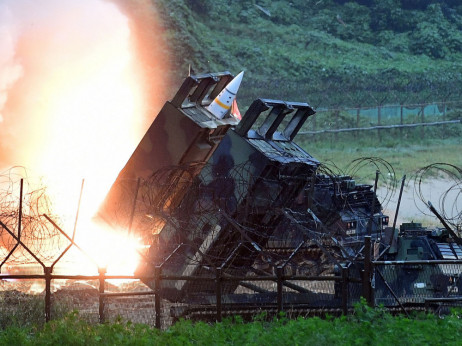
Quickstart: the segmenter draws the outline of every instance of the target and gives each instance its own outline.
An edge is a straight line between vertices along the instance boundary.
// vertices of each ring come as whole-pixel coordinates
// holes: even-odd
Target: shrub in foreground
[[[54,345],[58,344],[69,345],[148,345],[156,344],[165,345],[214,345],[232,344],[255,345],[305,345],[309,344],[324,345],[394,345],[400,343],[412,345],[425,344],[460,344],[462,333],[461,311],[456,311],[446,317],[440,317],[430,314],[415,314],[410,318],[403,316],[392,316],[381,308],[372,309],[362,303],[357,305],[353,315],[336,318],[299,318],[291,321],[282,315],[269,321],[264,314],[247,324],[239,317],[230,318],[220,323],[193,322],[182,320],[165,331],[160,331],[145,325],[137,325],[120,321],[109,324],[93,325],[80,318],[77,311],[60,320],[53,321],[40,328],[23,327],[25,328],[9,327],[0,332],[0,345]]]

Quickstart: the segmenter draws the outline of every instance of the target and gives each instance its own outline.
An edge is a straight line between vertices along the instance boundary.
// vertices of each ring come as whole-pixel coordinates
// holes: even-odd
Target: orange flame
[[[146,114],[159,108],[165,97],[169,81],[166,75],[168,65],[154,8],[149,0],[137,1],[137,5],[147,12],[144,23],[134,23],[112,3],[98,0],[67,2],[55,0],[39,4],[26,0],[10,0],[0,6],[0,20],[6,8],[9,20],[5,25],[0,24],[0,33],[7,33],[9,45],[0,43],[0,47],[11,47],[14,51],[7,54],[11,61],[0,62],[0,136],[2,136],[0,165],[23,165],[46,177],[46,184],[52,197],[55,213],[71,220],[76,211],[81,179],[86,178],[76,241],[101,261],[100,265],[112,265],[125,272],[133,272],[137,263],[136,241],[127,237],[125,232],[117,234],[92,223],[91,219],[121,169],[138,143],[155,113]],[[155,32],[156,42],[146,42],[146,46],[156,50],[135,51],[145,37],[138,34],[137,25],[148,25],[143,29]],[[147,91],[154,89],[147,83],[156,83],[156,91],[163,87],[161,94],[147,96]],[[73,232],[70,220],[65,226],[68,233]],[[2,83],[2,76],[9,75],[8,83]],[[120,263],[120,258],[127,258],[126,264]],[[14,74],[7,73],[14,67]]]

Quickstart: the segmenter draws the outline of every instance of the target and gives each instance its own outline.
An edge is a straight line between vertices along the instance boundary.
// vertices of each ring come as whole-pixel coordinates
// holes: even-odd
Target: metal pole
[[[371,291],[371,272],[372,268],[371,253],[371,236],[365,236],[364,241],[364,264],[363,287],[363,293],[364,297],[370,306],[372,306]]]
[[[22,210],[23,192],[23,179],[21,179],[20,182],[20,192],[19,209],[18,228],[18,238],[19,240],[21,236],[22,218]]]
[[[43,268],[45,268],[45,264],[34,254],[34,252],[29,249],[26,244],[23,243],[1,220],[0,222],[0,226],[7,231],[8,234],[19,243],[15,245],[17,245],[20,244]],[[8,256],[12,255],[12,251],[11,251]],[[6,262],[4,260],[4,262],[2,264]]]
[[[67,235],[67,233],[62,230],[50,217],[45,214],[43,214],[43,216],[65,237],[80,251],[91,261],[98,267],[98,263],[88,254],[79,246],[77,244],[72,238]],[[30,251],[29,251],[34,258],[40,263],[43,265],[41,261]],[[6,227],[0,220],[0,225],[4,227],[5,228]],[[20,244],[23,245],[25,248],[25,244]],[[14,235],[11,236],[15,237]],[[8,230],[7,231],[10,233]]]
[[[377,267],[376,270],[376,271],[383,281],[385,285],[396,301],[399,305],[400,307],[407,316],[408,317],[410,317],[408,313],[402,304],[399,300],[395,293],[389,285],[388,283],[381,272]]]
[[[359,128],[360,118],[360,112],[361,106],[359,105],[357,109],[356,116],[356,127]],[[359,135],[359,133],[355,131],[354,134],[355,132],[355,137],[358,137]]]
[[[348,310],[349,292],[349,284],[348,280],[349,274],[349,268],[347,267],[342,267],[342,304],[343,314],[346,315],[348,314]]]
[[[396,226],[397,220],[398,215],[401,201],[402,197],[403,190],[406,178],[406,175],[404,175],[402,179],[402,183],[401,184],[399,196],[396,209],[393,225],[393,231],[394,231]]]
[[[316,118],[317,120],[316,114],[312,116],[313,122],[313,131],[316,132]],[[315,142],[317,138],[315,133],[313,136],[313,141]]]
[[[105,280],[106,268],[102,267],[104,268],[98,268],[99,276],[99,319],[100,323],[104,323],[105,321],[105,298],[103,294],[104,294],[105,288]]]
[[[83,192],[84,184],[85,179],[82,179],[81,189],[80,192],[78,204],[76,214],[74,226],[72,237],[72,241],[73,240],[75,239],[75,235],[77,226],[80,209],[81,201]]]
[[[339,129],[339,115],[340,111],[337,109],[335,113],[335,128],[336,130]],[[335,141],[337,141],[338,137],[338,133],[336,132],[335,131],[334,138],[335,136]]]
[[[401,104],[400,107],[400,125],[403,125],[403,104]],[[402,140],[403,131],[403,128],[402,127],[398,128],[400,129],[400,134]]]
[[[425,105],[422,105],[421,112],[421,123],[424,123],[425,119],[424,118]],[[422,139],[423,139],[425,135],[425,128],[423,125],[421,129],[421,133]]]
[[[135,212],[136,208],[137,197],[138,195],[140,184],[140,178],[138,178],[137,182],[137,186],[135,192],[131,214],[129,223],[128,234],[130,236],[132,230],[132,226]]]
[[[442,105],[443,107],[443,123],[446,119],[446,100],[444,100]],[[443,135],[443,139],[447,138],[446,137],[446,127],[447,126],[443,125],[443,132],[442,130]]]
[[[374,192],[372,202],[371,210],[370,219],[368,227],[368,236],[371,236],[372,232],[372,226],[374,222],[375,206],[376,194],[378,181],[379,175],[380,172],[377,169],[376,174],[374,186]]]
[[[18,220],[18,233],[17,242],[0,264],[0,271],[1,273],[1,269],[16,249],[20,244],[20,240],[22,224],[22,210],[23,190],[23,179],[21,179],[20,182],[20,193],[19,206],[18,215],[19,213]]]
[[[440,214],[439,214],[430,201],[427,202],[427,203],[430,210],[439,220],[448,231],[458,245],[462,245],[462,239],[453,231]]]
[[[45,283],[46,284],[45,289],[45,318],[46,322],[49,322],[51,318],[51,274],[52,268],[50,267],[44,267]]]
[[[445,121],[446,117],[446,100],[444,100],[442,105],[443,107],[443,121]]]
[[[217,268],[216,271],[216,297],[217,317],[217,321],[220,322],[222,321],[222,268]]]
[[[162,328],[161,327],[161,302],[160,295],[161,275],[161,268],[160,266],[156,266],[154,270],[155,282],[155,327],[158,329]]]
[[[277,309],[278,315],[283,309],[283,297],[282,292],[283,284],[283,268],[279,266],[277,268],[276,266],[277,282]]]

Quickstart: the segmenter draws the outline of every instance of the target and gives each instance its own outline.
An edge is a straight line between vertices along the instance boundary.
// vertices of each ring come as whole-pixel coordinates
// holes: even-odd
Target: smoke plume
[[[160,25],[152,3],[147,0],[109,2],[100,0],[63,1],[59,0],[0,0],[0,169],[15,165],[21,165],[44,174],[52,172],[66,174],[72,171],[83,178],[101,170],[110,170],[116,175],[168,95],[168,59]]]

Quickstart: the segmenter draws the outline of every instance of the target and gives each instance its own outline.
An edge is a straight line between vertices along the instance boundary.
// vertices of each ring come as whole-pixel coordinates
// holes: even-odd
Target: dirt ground
[[[441,226],[439,221],[424,203],[420,200],[419,191],[414,180],[409,180],[405,185],[398,215],[397,226],[404,222],[419,222],[426,226]],[[430,201],[439,212],[443,209],[450,215],[456,213],[456,210],[461,211],[462,205],[456,205],[457,203],[462,204],[462,200],[459,195],[457,200],[457,191],[451,192],[444,201],[442,199],[445,193],[453,185],[452,181],[437,179],[421,182],[420,189],[425,201]],[[395,215],[399,194],[399,189],[399,185],[390,200],[386,200],[388,190],[382,187],[378,188],[377,194],[384,207],[384,213],[390,216],[390,226],[392,225]]]

